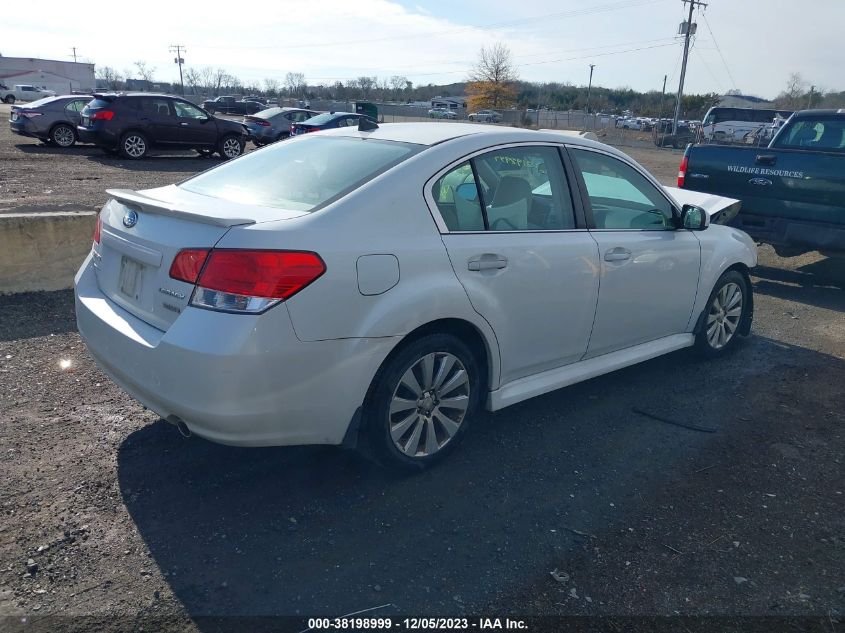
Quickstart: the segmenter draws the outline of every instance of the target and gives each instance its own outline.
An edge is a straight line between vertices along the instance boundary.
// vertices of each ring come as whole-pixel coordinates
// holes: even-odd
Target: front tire
[[[711,358],[723,355],[735,347],[738,340],[750,306],[750,287],[746,277],[736,270],[730,270],[723,274],[716,283],[706,305],[701,324],[695,343],[697,351],[706,357]]]
[[[227,135],[221,139],[218,150],[220,155],[225,160],[233,159],[239,157],[244,151],[244,144],[243,140],[234,135]]]
[[[149,143],[146,137],[140,132],[131,131],[124,134],[121,138],[119,146],[119,151],[122,157],[132,160],[139,160],[143,158],[147,155],[149,148]]]
[[[50,131],[50,141],[59,147],[66,148],[72,147],[77,141],[77,136],[75,130],[70,126],[66,124],[58,124]]]
[[[455,448],[463,437],[481,405],[486,382],[478,359],[469,347],[459,339],[449,334],[430,334],[411,342],[392,355],[374,378],[363,407],[362,418],[365,445],[379,463],[398,470],[419,471],[439,461]]]

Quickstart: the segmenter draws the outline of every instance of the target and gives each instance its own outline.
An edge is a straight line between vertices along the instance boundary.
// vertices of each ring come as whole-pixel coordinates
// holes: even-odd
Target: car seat
[[[491,230],[528,230],[528,217],[532,196],[532,190],[530,184],[524,179],[512,176],[504,176],[500,181],[490,204],[487,209],[488,222]]]

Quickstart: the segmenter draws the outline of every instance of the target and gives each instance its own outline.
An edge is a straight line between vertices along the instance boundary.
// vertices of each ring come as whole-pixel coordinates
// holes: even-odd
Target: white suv
[[[328,130],[275,144],[171,186],[144,191],[114,190],[99,216],[93,247],[75,278],[78,328],[98,364],[133,397],[182,429],[222,443],[250,446],[305,444],[363,445],[382,462],[405,468],[424,468],[455,447],[481,408],[495,411],[534,396],[694,344],[708,356],[723,353],[750,329],[753,299],[747,271],[757,263],[754,243],[738,229],[708,224],[711,213],[730,218],[737,201],[663,187],[627,156],[605,145],[560,133],[444,123],[388,124],[361,123],[361,127]]]

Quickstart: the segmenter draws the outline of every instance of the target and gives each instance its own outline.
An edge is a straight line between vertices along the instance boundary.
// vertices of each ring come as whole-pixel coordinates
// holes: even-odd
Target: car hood
[[[685,203],[703,208],[708,214],[712,223],[727,224],[738,214],[741,206],[741,201],[736,199],[695,191],[673,187],[664,186],[664,189],[670,197],[674,199],[681,208]]]

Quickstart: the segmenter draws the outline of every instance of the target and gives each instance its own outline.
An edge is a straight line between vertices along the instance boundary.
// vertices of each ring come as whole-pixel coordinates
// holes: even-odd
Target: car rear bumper
[[[9,123],[11,132],[22,136],[33,137],[38,137],[34,130],[26,119],[19,119],[16,121],[10,121]]]
[[[243,446],[314,444],[340,444],[357,408],[361,406],[373,375],[396,341],[392,338],[356,339],[304,342],[297,340],[286,306],[280,305],[261,315],[238,315],[188,307],[164,333],[118,307],[99,290],[90,254],[77,274],[75,281],[75,298],[78,329],[92,356],[109,377],[139,402],[170,422],[183,421],[193,433],[218,443]]]
[[[826,252],[845,252],[845,225],[839,225],[817,222],[810,222],[793,219],[772,217],[746,213],[741,211],[730,225],[742,230],[758,241],[774,245],[780,245],[797,248],[805,252],[815,250]]]
[[[82,143],[93,144],[100,147],[116,147],[119,140],[114,134],[106,130],[93,128],[88,128],[81,126],[76,127],[78,139]]]

